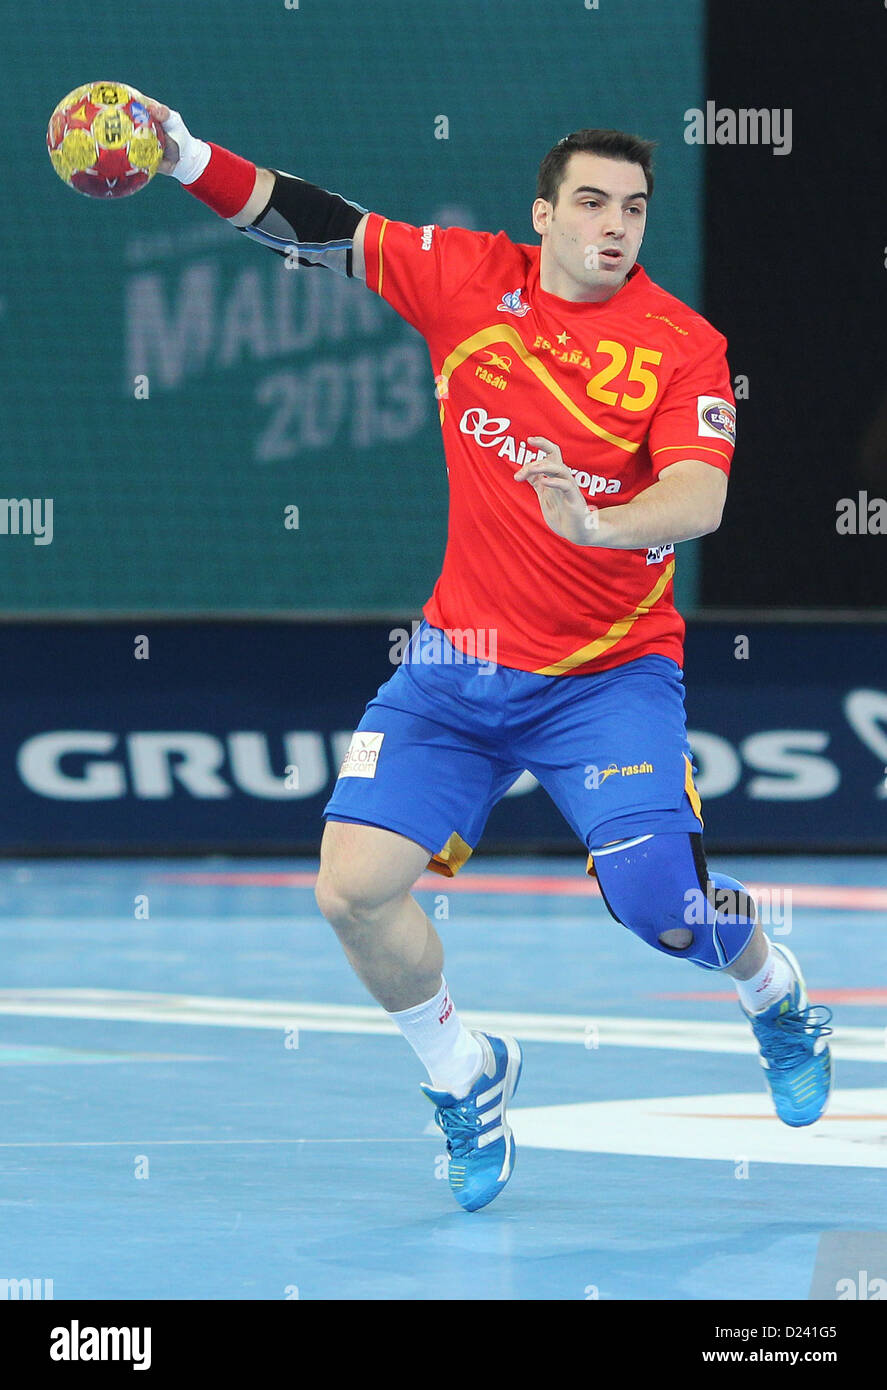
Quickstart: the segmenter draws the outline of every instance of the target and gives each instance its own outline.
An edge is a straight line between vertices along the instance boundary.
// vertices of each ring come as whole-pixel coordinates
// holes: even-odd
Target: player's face
[[[533,205],[533,226],[542,238],[540,281],[542,288],[568,299],[602,300],[619,290],[638,256],[646,222],[646,181],[642,166],[585,152],[571,154],[554,205],[538,198]]]

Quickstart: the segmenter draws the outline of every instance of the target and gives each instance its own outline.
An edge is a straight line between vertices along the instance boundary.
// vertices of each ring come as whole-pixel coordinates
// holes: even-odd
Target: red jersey
[[[725,353],[727,341],[703,317],[653,283],[638,264],[608,302],[576,304],[544,291],[539,284],[540,247],[514,243],[505,235],[393,222],[373,213],[366,224],[366,283],[425,337],[439,387],[441,426],[450,487],[448,539],[441,575],[423,611],[430,624],[454,633],[449,639],[466,652],[463,632],[494,632],[497,664],[542,674],[588,674],[652,653],[683,661],[684,624],[673,603],[674,546],[628,550],[578,546],[547,527],[535,490],[512,475],[535,452],[526,445],[527,436],[542,435],[558,444],[583,493],[598,507],[623,504],[654,483],[662,468],[683,458],[698,458],[728,473],[735,439],[735,406]]]

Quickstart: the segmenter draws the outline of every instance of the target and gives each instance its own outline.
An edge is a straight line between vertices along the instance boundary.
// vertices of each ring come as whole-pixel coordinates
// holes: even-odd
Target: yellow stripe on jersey
[[[647,613],[662,596],[674,573],[675,563],[672,559],[659,577],[653,588],[629,615],[614,622],[603,636],[586,645],[552,665],[536,670],[534,674],[551,675],[561,675],[599,657],[613,648],[626,636],[639,617]]]
[[[582,423],[590,432],[630,454],[636,453],[641,446],[641,441],[628,440],[611,433],[588,417],[563,389],[542,361],[528,349],[516,329],[507,324],[495,324],[477,332],[457,346],[449,355],[442,366],[440,375],[446,380],[476,350],[487,346],[492,343],[506,343],[511,346],[528,368],[573,417]],[[442,425],[444,418],[444,400],[441,399],[440,418]]]
[[[699,820],[700,824],[704,825],[703,818],[701,812],[701,799],[693,781],[692,766],[689,758],[684,753],[685,765],[685,790],[691,805],[692,810]]]
[[[378,238],[377,250],[378,262],[378,276],[377,293],[382,296],[383,272],[383,260],[382,245],[385,232],[389,219],[383,219]]]
[[[670,451],[682,451],[687,460],[693,458],[697,452],[714,452],[730,463],[731,457],[722,450],[711,446],[703,446],[695,442],[691,445],[671,446],[662,446],[656,449],[651,452],[651,458],[661,452]]]

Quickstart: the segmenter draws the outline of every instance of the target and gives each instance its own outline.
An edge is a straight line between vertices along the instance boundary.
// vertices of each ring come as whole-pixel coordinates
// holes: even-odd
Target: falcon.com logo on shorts
[[[353,735],[340,768],[339,777],[353,777],[374,778],[382,743],[384,736],[383,732],[358,731]]]

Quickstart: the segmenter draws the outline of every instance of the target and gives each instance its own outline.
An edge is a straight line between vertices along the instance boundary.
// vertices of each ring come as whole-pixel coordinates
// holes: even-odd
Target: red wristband
[[[257,171],[255,164],[211,142],[206,142],[210,145],[211,155],[205,171],[192,183],[183,185],[187,191],[203,202],[223,218],[231,218],[241,211],[248,201],[254,189]]]

